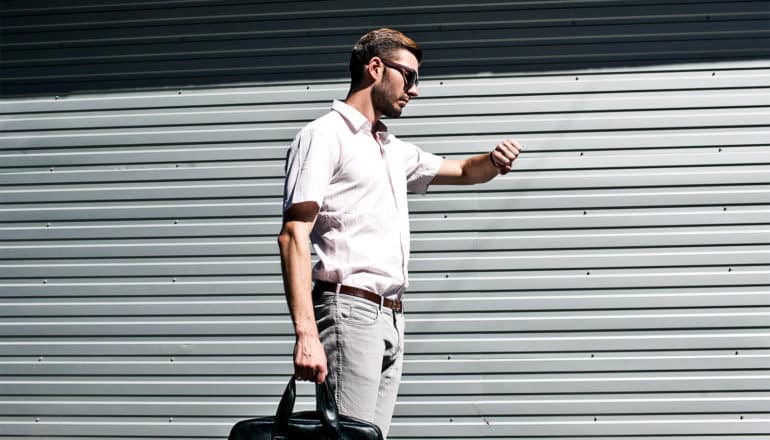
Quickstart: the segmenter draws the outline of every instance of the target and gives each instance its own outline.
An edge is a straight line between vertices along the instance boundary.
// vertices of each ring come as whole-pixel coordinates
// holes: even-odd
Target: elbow
[[[281,255],[286,255],[296,249],[300,248],[302,243],[307,243],[309,238],[309,231],[305,229],[303,224],[295,222],[286,222],[283,227],[277,238],[277,242]]]
[[[281,255],[285,255],[286,251],[290,248],[293,240],[291,233],[284,228],[279,234],[277,238],[277,242],[279,250]]]

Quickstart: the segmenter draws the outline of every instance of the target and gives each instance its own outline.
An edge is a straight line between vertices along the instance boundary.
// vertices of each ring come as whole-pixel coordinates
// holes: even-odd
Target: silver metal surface
[[[391,439],[639,440],[756,440],[770,438],[770,93],[770,10],[766,1],[499,1],[477,4],[456,1],[328,2],[219,2],[205,0],[69,3],[35,0],[3,3],[0,121],[0,439],[223,439],[235,420],[272,414],[291,370],[292,330],[283,293],[276,239],[280,226],[284,152],[298,129],[345,96],[349,45],[366,29],[384,24],[403,29],[425,46],[419,95],[400,118],[385,121],[395,134],[441,156],[456,159],[483,152],[512,135],[527,147],[510,174],[481,185],[432,187],[426,196],[409,195],[412,234],[411,285],[405,297],[408,354]],[[301,383],[297,410],[312,409],[312,386]]]

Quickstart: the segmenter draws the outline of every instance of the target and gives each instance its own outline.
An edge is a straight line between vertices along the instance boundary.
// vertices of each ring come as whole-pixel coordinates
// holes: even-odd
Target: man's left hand
[[[493,151],[490,152],[490,160],[497,169],[500,174],[506,174],[512,170],[513,163],[517,158],[523,149],[521,145],[515,140],[511,139],[507,139],[496,145]]]

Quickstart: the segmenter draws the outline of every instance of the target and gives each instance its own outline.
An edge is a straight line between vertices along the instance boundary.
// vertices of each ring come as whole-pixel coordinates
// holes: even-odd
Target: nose
[[[418,87],[416,84],[414,85],[405,92],[411,97],[415,97],[419,96],[419,92]]]

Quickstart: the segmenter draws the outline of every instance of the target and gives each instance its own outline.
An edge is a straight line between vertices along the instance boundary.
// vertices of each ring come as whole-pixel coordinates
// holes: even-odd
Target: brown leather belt
[[[403,312],[403,306],[402,301],[395,299],[394,300],[382,297],[382,296],[367,290],[345,285],[339,285],[339,292],[348,295],[360,298],[366,299],[377,304],[381,304],[385,307],[397,312]],[[315,281],[315,285],[313,291],[314,296],[318,295],[324,292],[336,292],[338,284],[324,281]]]

